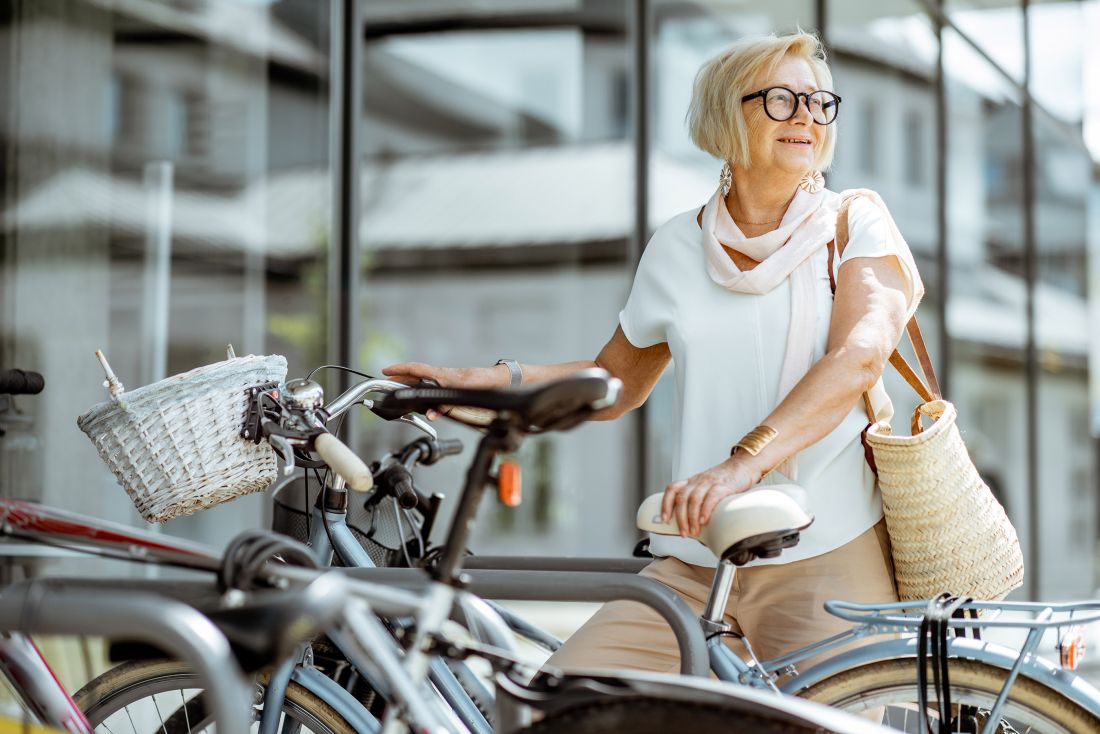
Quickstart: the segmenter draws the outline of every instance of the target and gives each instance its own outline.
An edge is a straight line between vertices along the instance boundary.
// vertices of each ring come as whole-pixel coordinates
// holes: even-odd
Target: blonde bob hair
[[[765,114],[761,105],[753,105],[747,119],[741,100],[742,96],[757,91],[755,86],[772,75],[779,64],[787,57],[803,58],[809,65],[819,89],[832,91],[832,77],[821,42],[815,35],[801,31],[787,35],[755,37],[739,41],[705,63],[697,73],[687,119],[690,136],[696,146],[733,166],[748,167],[752,164],[749,145],[749,136],[756,122]],[[836,122],[825,126],[823,142],[815,153],[814,170],[826,171],[832,162],[836,141]]]

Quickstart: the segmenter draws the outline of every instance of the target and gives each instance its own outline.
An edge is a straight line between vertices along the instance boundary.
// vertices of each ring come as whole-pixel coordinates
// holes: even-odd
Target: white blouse
[[[674,216],[654,233],[642,256],[627,303],[619,317],[624,334],[633,345],[642,348],[667,341],[673,361],[675,381],[673,479],[685,478],[725,461],[734,442],[765,420],[777,405],[779,380],[792,308],[789,278],[765,295],[735,293],[714,282],[707,271],[696,209]],[[875,476],[865,461],[860,435],[868,420],[860,399],[836,429],[799,453],[798,484],[806,490],[814,523],[802,533],[799,544],[774,559],[756,560],[748,565],[788,563],[831,551],[853,540],[883,518]],[[849,207],[849,243],[833,269],[851,258],[894,256],[883,209],[859,197]],[[812,256],[817,278],[818,320],[814,361],[824,357],[832,308],[827,249],[823,247]],[[718,560],[705,546],[694,540],[653,534],[649,547],[654,556],[673,556],[691,564],[714,567]],[[761,484],[790,483],[787,478],[773,471]],[[837,208],[839,195],[827,191],[831,198],[822,205]],[[880,420],[889,416],[891,406],[878,407]]]

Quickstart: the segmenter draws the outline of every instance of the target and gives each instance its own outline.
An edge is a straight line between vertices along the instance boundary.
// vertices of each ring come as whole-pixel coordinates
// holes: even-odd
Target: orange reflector
[[[1076,625],[1068,629],[1059,642],[1060,664],[1063,669],[1071,671],[1075,670],[1082,661],[1085,653],[1085,634],[1082,626]]]
[[[499,464],[497,478],[499,497],[502,503],[509,507],[516,507],[520,505],[522,485],[520,466],[516,462],[506,461]]]

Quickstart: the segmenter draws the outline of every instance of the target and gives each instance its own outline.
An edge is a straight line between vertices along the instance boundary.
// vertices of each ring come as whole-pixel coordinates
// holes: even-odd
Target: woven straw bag
[[[943,398],[915,315],[906,328],[924,377],[923,381],[897,350],[891,355],[890,362],[924,401],[912,415],[912,436],[893,435],[888,422],[876,422],[869,394],[862,396],[871,422],[862,436],[868,461],[877,474],[892,551],[899,597],[904,601],[930,598],[944,592],[981,599],[1000,599],[1022,584],[1024,572],[1023,558],[1017,535],[1005,512],[974,466],[956,424],[957,414],[954,405]],[[836,250],[842,253],[848,241],[848,197],[841,205],[837,221]],[[833,279],[833,247],[829,247],[829,276]],[[926,429],[922,422],[926,416],[933,422]]]
[[[208,508],[270,486],[276,476],[275,453],[265,441],[257,445],[240,437],[247,408],[246,388],[260,384],[284,381],[287,369],[285,357],[249,355],[207,365],[125,393],[103,360],[112,389],[112,400],[98,404],[77,419],[78,426],[92,441],[103,461],[118,479],[145,520],[157,523]]]

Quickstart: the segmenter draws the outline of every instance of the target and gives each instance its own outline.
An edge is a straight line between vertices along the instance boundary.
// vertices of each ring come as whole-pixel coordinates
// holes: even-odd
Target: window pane
[[[695,147],[688,134],[685,119],[696,73],[707,60],[740,38],[759,34],[792,32],[799,28],[812,29],[816,26],[814,4],[806,0],[787,0],[773,3],[755,2],[732,7],[722,2],[666,2],[662,0],[654,3],[652,118],[653,141],[649,178],[650,228],[655,228],[672,217],[688,209],[701,207],[715,192],[722,163]],[[646,474],[650,483],[648,493],[660,491],[672,480],[673,448],[676,444],[674,410],[675,387],[670,366],[647,401]]]
[[[1027,323],[1027,289],[1023,271],[1024,229],[1022,108],[1019,92],[999,75],[952,31],[944,30],[944,56],[948,137],[946,153],[947,175],[946,211],[949,278],[947,325],[951,341],[950,396],[959,408],[959,423],[974,462],[1006,508],[1026,549],[1028,545],[1026,394],[1025,366]]]
[[[451,8],[427,1],[367,5],[365,60],[365,150],[361,231],[364,261],[362,362],[370,371],[406,358],[446,366],[491,366],[501,357],[535,364],[592,359],[612,335],[630,282],[629,254],[634,224],[634,152],[629,100],[631,77],[627,3],[491,3],[468,9],[456,23]],[[536,554],[628,555],[634,539],[632,504],[635,484],[632,418],[529,439],[519,453],[529,500],[515,510],[487,501],[473,546],[482,553],[498,550]],[[471,431],[442,422],[439,431],[467,442],[467,452],[420,473],[422,488],[456,496],[476,437]],[[399,445],[403,434],[394,426],[368,422],[364,429],[366,454]]]
[[[1092,162],[1080,136],[1082,118],[1084,13],[1079,3],[1040,3],[1029,8],[1033,83],[1038,105],[1034,116],[1037,279],[1035,294],[1035,329],[1039,360],[1038,400],[1039,412],[1038,442],[1041,489],[1040,519],[1042,551],[1041,583],[1044,597],[1080,598],[1089,595],[1096,585],[1094,568],[1098,488],[1094,445],[1089,432],[1088,367],[1089,339],[1098,333],[1094,323],[1090,329],[1087,295],[1087,211]]]
[[[936,104],[935,71],[938,43],[932,23],[917,3],[896,1],[878,5],[830,2],[827,24],[835,84],[844,101],[837,122],[838,143],[834,163],[826,178],[830,189],[869,188],[881,194],[913,252],[927,291],[917,314],[934,361],[938,363],[941,353],[938,330],[940,297],[937,270],[937,215],[935,173],[937,150],[935,142]],[[908,433],[908,417],[920,399],[893,368],[887,367],[884,380],[895,407],[894,431]],[[914,357],[904,339],[900,351],[915,365]]]
[[[200,3],[44,3],[20,0],[0,13],[0,44],[10,64],[0,72],[0,137],[0,296],[0,366],[41,370],[48,381],[43,395],[17,401],[33,418],[37,445],[34,469],[3,477],[2,495],[34,497],[66,508],[121,520],[137,520],[128,500],[73,419],[107,397],[93,352],[101,348],[128,389],[223,359],[230,342],[239,354],[285,353],[293,375],[319,362],[324,352],[324,259],[328,214],[328,4],[306,0]],[[265,510],[261,494],[167,524],[166,531],[222,542],[238,529],[259,524]]]
[[[1015,81],[1022,83],[1024,74],[1024,22],[1020,0],[948,0],[944,4],[948,16],[955,26],[987,56]],[[991,66],[986,71],[996,73]]]

